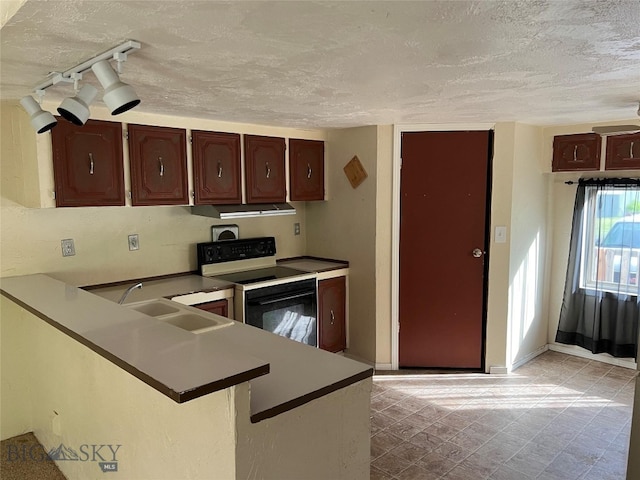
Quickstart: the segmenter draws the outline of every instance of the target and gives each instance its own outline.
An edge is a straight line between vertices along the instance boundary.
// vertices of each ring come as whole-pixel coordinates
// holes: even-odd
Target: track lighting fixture
[[[130,40],[102,53],[63,72],[54,72],[34,89],[35,93],[42,97],[46,89],[62,82],[73,83],[76,91],[76,96],[64,99],[57,110],[62,117],[78,126],[84,125],[90,116],[89,106],[97,94],[97,89],[91,85],[86,84],[78,90],[78,85],[83,73],[92,70],[105,91],[103,99],[113,116],[122,113],[140,104],[140,100],[131,86],[121,81],[119,77],[121,65],[126,59],[128,54],[140,48],[140,43]],[[31,124],[38,134],[45,132],[56,126],[56,120],[50,112],[44,111],[32,96],[26,96],[20,102],[31,118]],[[116,60],[118,73],[109,65],[109,60]]]
[[[103,100],[113,115],[117,115],[126,111],[134,107],[140,103],[140,100],[131,86],[125,83],[121,82],[118,76],[106,59],[96,63],[91,67],[97,78],[105,90]]]
[[[78,126],[84,125],[90,116],[89,106],[95,98],[97,94],[97,89],[91,85],[85,84],[78,92],[76,96],[72,98],[70,97],[66,98],[57,109],[58,113],[65,119]]]
[[[48,131],[56,126],[57,122],[53,115],[50,112],[42,110],[40,104],[30,95],[29,95],[22,98],[20,102],[23,107],[30,117],[32,127],[35,129],[38,134]],[[41,99],[44,94],[44,90],[36,91]]]

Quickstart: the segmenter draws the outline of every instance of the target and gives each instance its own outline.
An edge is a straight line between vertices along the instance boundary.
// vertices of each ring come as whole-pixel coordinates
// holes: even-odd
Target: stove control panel
[[[229,240],[215,242],[199,243],[197,245],[198,268],[204,265],[255,258],[274,256],[276,253],[275,237],[258,237],[256,238]]]

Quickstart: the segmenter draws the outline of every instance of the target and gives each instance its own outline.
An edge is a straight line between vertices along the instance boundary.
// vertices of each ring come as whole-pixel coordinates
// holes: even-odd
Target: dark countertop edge
[[[277,263],[282,262],[294,261],[301,260],[312,260],[333,263],[338,263],[342,265],[331,268],[324,269],[321,271],[327,271],[340,269],[349,267],[349,262],[342,260],[311,256],[298,256],[296,257],[290,257],[279,259],[278,258]]]
[[[122,369],[156,390],[178,403],[183,403],[217,391],[231,387],[269,373],[270,365],[268,364],[210,383],[182,392],[178,392],[168,387],[119,358],[78,334],[60,324],[2,289],[0,289],[0,294],[12,301],[58,330],[77,341],[99,355]]]
[[[121,286],[129,286],[133,283],[140,282],[148,282],[175,278],[192,275],[202,276],[199,271],[189,271],[187,272],[182,272],[149,277],[145,277],[136,279],[131,279],[100,284],[82,286],[78,287],[84,290],[89,291],[97,289]]]
[[[274,417],[278,415],[310,402],[316,399],[365,379],[373,376],[373,368],[370,368],[333,384],[329,385],[266,410],[255,413],[250,418],[251,423],[257,423],[263,420]]]

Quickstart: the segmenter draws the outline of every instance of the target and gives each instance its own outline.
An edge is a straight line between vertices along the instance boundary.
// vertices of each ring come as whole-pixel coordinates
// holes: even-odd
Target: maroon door
[[[481,369],[483,365],[485,322],[485,266],[487,246],[487,207],[490,154],[492,147],[492,131],[461,131],[457,132],[419,132],[403,133],[402,140],[400,255],[399,292],[399,363],[401,367],[462,368]]]

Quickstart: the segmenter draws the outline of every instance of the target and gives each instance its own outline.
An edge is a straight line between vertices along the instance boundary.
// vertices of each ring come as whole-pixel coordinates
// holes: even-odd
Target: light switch
[[[495,229],[495,243],[506,243],[507,239],[507,227],[505,226],[496,226]]]

